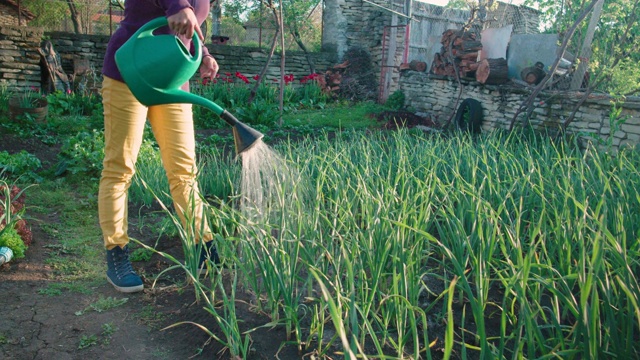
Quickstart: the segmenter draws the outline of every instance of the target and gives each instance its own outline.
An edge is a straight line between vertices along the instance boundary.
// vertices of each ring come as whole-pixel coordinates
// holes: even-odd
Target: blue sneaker
[[[212,241],[204,242],[204,245],[201,251],[200,256],[198,271],[198,275],[202,275],[206,274],[207,270],[206,262],[207,260],[211,261],[215,265],[220,264],[219,256],[213,240]]]
[[[126,293],[138,292],[143,290],[143,283],[140,277],[135,273],[129,260],[129,251],[128,246],[121,248],[117,246],[111,250],[107,250],[107,263],[108,267],[107,274],[107,279],[118,291]]]

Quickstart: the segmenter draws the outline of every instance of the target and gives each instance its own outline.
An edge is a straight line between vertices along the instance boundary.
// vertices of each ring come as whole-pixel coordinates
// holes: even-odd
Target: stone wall
[[[403,0],[373,0],[369,3],[358,0],[325,0],[323,15],[324,26],[322,43],[323,49],[335,51],[340,59],[349,48],[356,46],[366,50],[371,54],[377,84],[383,83],[378,89],[380,102],[384,102],[389,94],[397,89],[399,76],[398,68],[402,61],[404,49],[409,46],[409,55],[407,62],[414,60],[425,61],[429,67],[433,59],[434,47],[439,50],[442,33],[449,28],[460,29],[468,20],[470,11],[450,9],[417,1],[413,2],[412,15],[415,20],[411,24],[408,45],[405,34],[407,21],[404,17],[382,8],[386,8],[399,13],[405,13]],[[498,6],[486,14],[491,27],[501,27],[507,24],[514,24],[514,33],[538,33],[539,11],[527,7],[498,2]],[[396,39],[395,43],[389,39]]]
[[[52,43],[55,51],[60,55],[62,66],[66,74],[73,74],[74,70],[74,61],[81,59],[87,60],[89,64],[90,69],[98,75],[101,69],[107,44],[109,40],[109,36],[103,35],[86,35],[63,32],[48,32],[44,34]]]
[[[9,88],[19,91],[42,86],[39,48],[43,38],[50,39],[55,50],[60,56],[62,66],[66,74],[73,74],[79,60],[85,60],[94,76],[99,78],[103,60],[109,37],[102,35],[80,35],[62,32],[49,32],[45,33],[39,28],[0,26],[0,84],[6,84]],[[228,73],[234,75],[239,72],[246,76],[251,77],[259,73],[268,55],[265,50],[255,48],[224,46],[226,45],[208,45],[211,54],[215,56],[219,64],[221,75]],[[301,52],[286,52],[286,74],[293,74],[296,80],[310,74],[310,69],[305,54]],[[323,72],[336,63],[336,57],[334,53],[312,53],[311,55],[317,72]],[[266,76],[269,80],[278,76],[280,71],[280,55],[275,53],[271,60]]]
[[[3,3],[0,6],[0,25],[18,25],[18,10],[13,7]]]
[[[585,140],[591,137],[599,137],[605,142],[611,140],[612,145],[616,148],[640,143],[640,98],[627,98],[626,102],[618,105],[623,108],[619,119],[626,119],[619,127],[611,126],[610,116],[612,108],[610,96],[597,94],[589,97],[576,114],[575,119],[566,129],[570,133],[579,135]],[[448,120],[450,115],[456,111],[454,107],[460,90],[456,80],[407,70],[401,77],[399,88],[406,96],[406,104],[419,112],[431,115],[441,125]],[[486,85],[463,80],[461,100],[468,98],[476,99],[482,103],[484,119],[482,126],[483,131],[490,131],[496,129],[508,129],[517,110],[530,92],[522,87]],[[519,126],[528,125],[537,130],[545,130],[556,132],[563,121],[569,117],[582,94],[562,94],[550,92],[542,92],[534,102],[535,107],[530,121],[523,121],[521,116],[515,124]]]
[[[10,26],[0,26],[0,85],[19,91],[23,91],[28,90],[33,87],[39,88],[41,83],[40,56],[38,51],[43,33],[41,29],[37,28]]]
[[[215,57],[220,67],[220,75],[230,73],[233,77],[237,71],[250,78],[255,75],[259,74],[268,56],[268,51],[255,48],[220,45],[208,45],[209,52]],[[285,53],[285,66],[287,74],[293,74],[295,79],[297,80],[311,73],[308,62],[303,52],[293,52],[289,51]],[[334,53],[324,52],[320,53],[310,53],[316,72],[323,73],[329,68],[336,64],[336,57]],[[276,52],[271,59],[269,67],[265,76],[269,80],[279,77],[281,56]]]

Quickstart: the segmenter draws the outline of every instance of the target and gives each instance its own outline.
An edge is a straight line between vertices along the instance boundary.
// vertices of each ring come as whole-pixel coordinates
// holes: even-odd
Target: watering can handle
[[[140,38],[144,37],[153,36],[152,32],[159,28],[164,26],[168,26],[168,22],[166,17],[158,17],[148,22],[141,27],[134,36]],[[194,31],[192,39],[195,49],[195,53],[192,60],[200,61],[201,57],[201,43],[197,33]]]

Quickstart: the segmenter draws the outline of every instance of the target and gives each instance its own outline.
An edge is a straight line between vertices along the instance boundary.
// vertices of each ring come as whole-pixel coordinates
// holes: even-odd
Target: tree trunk
[[[262,82],[264,81],[264,77],[268,69],[269,65],[274,53],[277,44],[277,40],[279,36],[279,29],[276,29],[272,42],[269,54],[265,63],[258,77],[258,79],[251,91],[247,103],[250,104],[252,103],[257,93],[257,90]]]
[[[260,83],[264,82],[264,77],[268,69],[271,60],[275,51],[276,46],[278,42],[278,40],[280,33],[280,28],[278,27],[275,32],[271,45],[270,52],[264,65],[259,75],[258,79],[256,83],[252,89],[250,95],[248,99],[248,104],[252,103],[257,93],[257,88],[258,90]],[[272,1],[269,1],[268,7],[273,11],[273,15],[276,22],[278,21],[278,16],[276,11],[273,5]]]
[[[77,34],[81,34],[82,25],[79,11],[78,11],[76,6],[74,0],[66,0],[67,3],[69,7],[71,15],[71,19],[73,23],[75,32]]]
[[[310,68],[310,74],[316,72],[314,63],[310,53],[304,44],[301,38],[299,31],[296,29],[296,30],[291,32],[293,36],[294,40],[300,48],[305,54],[308,63]]]
[[[215,1],[215,2],[211,4],[211,9],[210,9],[212,20],[212,36],[220,36],[220,28],[221,24],[220,20],[222,16],[222,14],[221,1]]]
[[[505,83],[508,79],[508,73],[507,60],[503,58],[499,58],[495,59],[485,59],[479,62],[476,72],[476,80],[483,84],[500,84]]]

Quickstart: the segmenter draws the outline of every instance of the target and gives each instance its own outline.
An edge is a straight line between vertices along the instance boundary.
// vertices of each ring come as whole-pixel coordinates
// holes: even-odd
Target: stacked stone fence
[[[109,37],[102,35],[83,35],[61,32],[45,32],[39,28],[10,26],[0,26],[0,82],[11,90],[21,92],[35,87],[40,88],[44,80],[42,76],[43,72],[39,50],[44,40],[49,40],[60,57],[62,68],[66,74],[72,75],[78,71],[78,64],[82,63],[84,68],[88,66],[90,73],[83,75],[92,77],[94,81],[99,81],[101,68]],[[237,71],[249,77],[259,74],[268,56],[268,51],[264,49],[207,44],[208,48],[219,64],[221,75],[229,73],[234,77]],[[296,80],[310,74],[311,70],[304,52],[286,52],[285,57],[285,69],[287,74],[292,74]],[[336,54],[330,52],[310,53],[316,71],[323,72],[336,64]],[[280,54],[274,54],[265,75],[268,81],[279,76],[280,70]]]
[[[406,101],[405,105],[414,109],[418,112],[430,115],[440,124],[444,124],[456,110],[456,101],[461,90],[460,102],[468,97],[477,100],[482,104],[484,120],[482,124],[482,131],[491,131],[497,129],[509,129],[515,113],[533,90],[514,85],[483,85],[474,81],[462,80],[460,86],[455,79],[407,70],[401,77],[399,88],[405,95]],[[611,120],[613,98],[607,95],[597,94],[590,96],[580,107],[573,120],[567,127],[567,133],[577,135],[585,141],[599,138],[604,143],[611,143],[615,150],[627,146],[634,146],[640,143],[640,97],[629,97],[622,101],[616,102],[616,106],[622,109],[618,118]],[[563,124],[570,116],[583,94],[551,91],[542,91],[535,100],[532,116],[528,119],[524,118],[524,112],[516,119],[515,126],[522,127],[530,127],[536,130],[557,133]]]
[[[236,71],[250,78],[260,73],[268,57],[268,49],[220,45],[208,45],[209,52],[215,57],[220,67],[220,75],[225,76],[229,73],[234,78]],[[301,78],[310,74],[311,70],[308,60],[303,52],[293,52],[289,51],[285,53],[285,73],[294,75],[295,80],[294,84],[298,84]],[[323,52],[319,53],[309,53],[315,67],[315,71],[319,73],[323,73],[328,69],[337,64],[336,54],[331,52]],[[274,54],[271,59],[265,75],[267,82],[280,77],[280,70],[281,56],[278,54]]]
[[[40,55],[38,51],[43,34],[41,29],[35,28],[12,26],[0,26],[0,85],[6,86],[11,89],[19,91],[25,91],[35,87],[39,88],[41,83]]]

